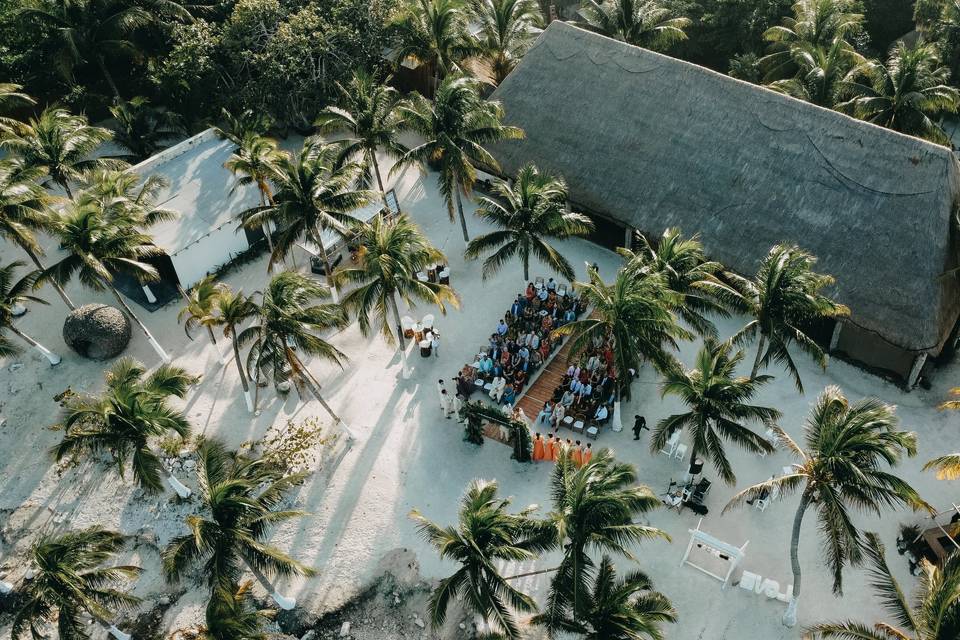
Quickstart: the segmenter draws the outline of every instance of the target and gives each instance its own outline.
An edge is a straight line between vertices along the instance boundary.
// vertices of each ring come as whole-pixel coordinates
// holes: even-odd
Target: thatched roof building
[[[942,276],[955,262],[952,234],[953,209],[958,195],[958,162],[949,149],[858,121],[688,63],[603,37],[557,21],[552,24],[492,97],[504,104],[507,122],[524,128],[527,140],[499,145],[494,151],[507,175],[528,161],[566,177],[575,204],[645,233],[658,235],[668,226],[678,226],[687,234],[699,232],[709,253],[735,271],[751,275],[772,244],[794,242],[819,257],[819,269],[838,278],[834,296],[853,310],[838,346],[856,359],[906,375],[917,366],[917,355],[940,353],[957,322],[960,300],[956,280]]]

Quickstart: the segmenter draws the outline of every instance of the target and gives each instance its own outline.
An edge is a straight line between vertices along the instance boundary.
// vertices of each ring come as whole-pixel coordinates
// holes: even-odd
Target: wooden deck
[[[561,382],[568,367],[568,358],[571,342],[570,338],[565,336],[565,342],[533,382],[523,393],[517,405],[531,421],[535,420],[547,400],[551,399],[554,391]],[[533,431],[537,430],[534,424]]]

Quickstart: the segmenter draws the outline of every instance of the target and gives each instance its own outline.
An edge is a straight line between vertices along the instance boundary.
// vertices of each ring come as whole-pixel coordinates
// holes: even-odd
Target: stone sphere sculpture
[[[125,314],[115,307],[102,304],[86,304],[71,312],[66,318],[63,329],[63,337],[66,344],[83,357],[98,360],[108,359],[123,353],[131,338],[131,323]]]

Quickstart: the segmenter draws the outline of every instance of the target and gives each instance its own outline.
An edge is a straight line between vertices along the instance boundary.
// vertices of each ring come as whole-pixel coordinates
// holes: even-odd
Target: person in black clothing
[[[635,420],[633,428],[634,440],[639,440],[639,436],[641,431],[645,429],[649,430],[648,426],[647,428],[645,417],[639,415],[635,415]]]

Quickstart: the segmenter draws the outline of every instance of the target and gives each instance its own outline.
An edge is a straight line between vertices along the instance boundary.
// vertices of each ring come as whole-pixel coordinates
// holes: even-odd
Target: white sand
[[[356,439],[329,483],[324,473],[310,478],[296,496],[297,505],[313,515],[275,533],[274,543],[320,571],[317,578],[283,585],[306,607],[318,612],[343,604],[379,573],[382,557],[401,547],[415,552],[426,577],[438,577],[454,570],[417,537],[407,514],[415,506],[435,521],[453,522],[464,486],[475,477],[495,478],[518,507],[537,502],[548,508],[548,465],[520,465],[509,459],[510,449],[492,441],[479,448],[463,442],[461,425],[440,416],[435,387],[436,378],[449,379],[480,347],[522,284],[520,265],[511,264],[493,280],[481,283],[478,264],[464,264],[459,224],[450,224],[432,175],[423,180],[412,170],[397,179],[399,200],[450,259],[453,283],[464,305],[436,322],[443,338],[439,358],[424,360],[412,351],[413,377],[401,380],[398,354],[377,336],[363,339],[355,325],[333,339],[351,357],[344,372],[323,363],[312,364],[332,406],[345,417]],[[37,532],[99,524],[129,533],[145,532],[160,544],[181,531],[180,517],[189,507],[171,507],[173,493],[147,499],[106,465],[94,464],[59,472],[46,453],[60,436],[46,428],[57,420],[58,408],[51,398],[69,385],[80,392],[100,389],[104,364],[84,360],[68,350],[59,335],[65,308],[52,291],[44,291],[50,307],[34,309],[19,325],[65,358],[55,369],[34,352],[0,363],[0,415],[7,421],[0,431],[0,559],[15,565]],[[661,510],[649,520],[673,535],[673,544],[649,543],[636,550],[641,566],[676,604],[682,620],[667,631],[670,638],[703,640],[800,638],[801,629],[787,630],[778,623],[785,606],[732,588],[722,592],[718,583],[692,569],[678,567],[695,514]],[[897,404],[904,424],[921,434],[921,454],[903,465],[901,472],[933,504],[944,509],[957,498],[957,483],[940,482],[919,470],[925,459],[960,448],[960,415],[938,412],[935,407],[958,376],[956,364],[936,372],[934,389],[909,393],[842,362],[832,362],[825,374],[799,355],[807,396],[799,396],[782,371],[758,399],[785,412],[781,425],[796,438],[810,404],[824,385],[837,384],[853,399],[872,394]],[[152,314],[136,309],[178,364],[205,377],[185,402],[196,433],[219,437],[234,445],[262,436],[271,425],[324,414],[316,402],[299,403],[294,392],[282,403],[270,388],[264,392],[261,417],[247,415],[233,364],[223,367],[204,334],[190,342],[176,322],[176,306]],[[750,509],[721,517],[720,510],[736,489],[714,484],[702,528],[735,545],[750,540],[744,567],[786,585],[791,582],[788,553],[790,528],[797,497],[773,504],[763,513]],[[871,621],[883,615],[860,570],[847,570],[843,599],[830,594],[830,575],[820,562],[815,518],[809,513],[804,525],[801,552],[804,575],[800,625],[824,619],[853,617]],[[613,447],[619,458],[637,465],[641,481],[660,493],[686,466],[647,451],[648,432],[638,444],[627,429],[621,433],[604,432],[595,447]],[[643,413],[650,424],[681,408],[674,399],[660,400],[656,376],[646,369],[634,386],[633,402],[624,406],[624,416]],[[918,520],[911,513],[885,513],[883,518],[857,517],[863,528],[880,532],[888,547],[890,563],[908,590],[917,584],[893,549],[899,523]],[[790,461],[783,452],[762,458],[734,451],[731,455],[741,486],[770,477]],[[597,262],[604,277],[614,274],[619,257],[583,240],[559,243],[582,278],[584,261]],[[164,621],[169,630],[195,623],[203,613],[203,589],[192,588],[170,611]],[[145,572],[135,591],[153,597],[165,590],[155,552],[141,548]],[[227,276],[227,283],[251,292],[266,282],[264,259]],[[159,360],[136,329],[127,353],[154,367]],[[112,300],[72,286],[68,289],[76,303]],[[541,576],[523,581],[522,587],[543,595],[549,577]],[[0,244],[0,263],[22,258],[17,248]],[[689,364],[698,345],[685,344],[679,356]],[[720,322],[721,335],[733,333],[740,321]],[[556,558],[548,557],[520,570],[550,567]],[[471,235],[483,231],[482,223],[470,218]],[[24,367],[12,374],[8,366],[21,361]],[[623,571],[631,564],[625,559],[616,560]],[[531,273],[549,275],[536,265]]]

